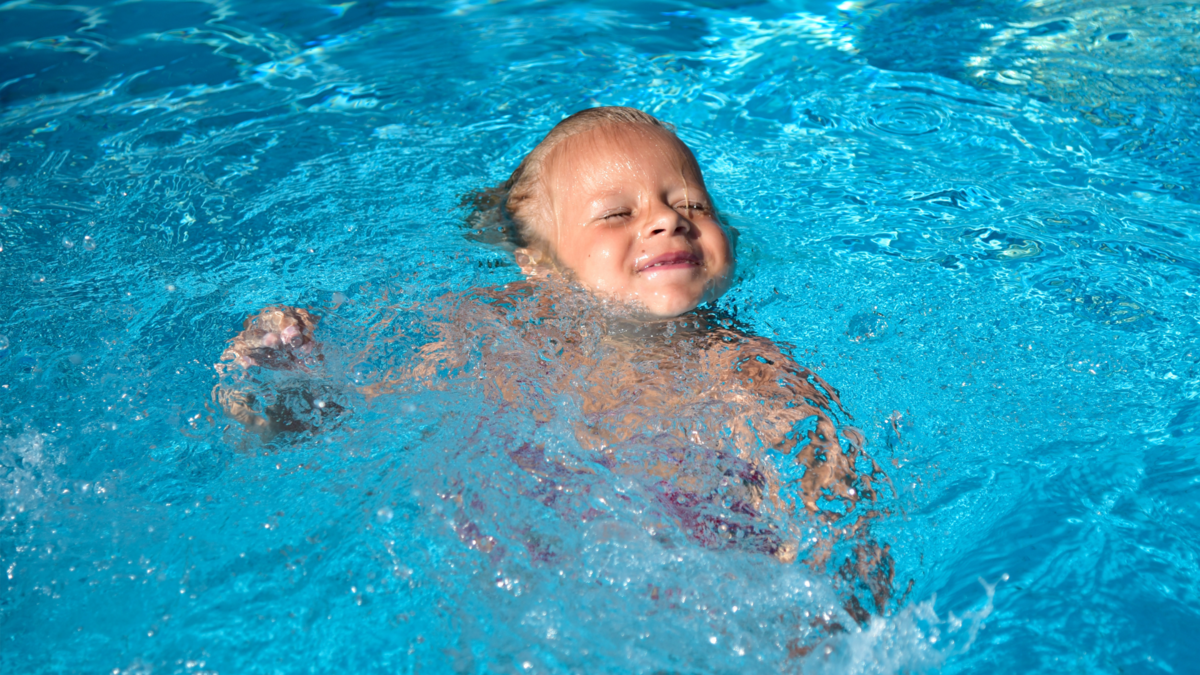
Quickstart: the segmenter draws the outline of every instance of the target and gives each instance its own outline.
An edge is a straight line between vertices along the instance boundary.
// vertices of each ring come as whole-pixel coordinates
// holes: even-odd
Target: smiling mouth
[[[682,269],[700,266],[702,263],[699,257],[689,252],[683,251],[664,254],[651,259],[638,267],[637,272],[652,272],[675,269]]]

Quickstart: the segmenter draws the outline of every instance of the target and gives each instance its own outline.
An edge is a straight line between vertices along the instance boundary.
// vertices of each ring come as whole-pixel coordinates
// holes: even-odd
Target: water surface
[[[369,2],[160,2],[77,5],[0,4],[0,355],[1,663],[5,672],[772,672],[797,669],[837,672],[1188,672],[1197,659],[1200,419],[1197,341],[1197,11],[1192,3],[1043,2],[763,3]],[[216,359],[247,315],[272,302],[307,306],[322,315],[326,341],[346,347],[330,364],[344,380],[372,383],[434,338],[455,297],[521,278],[506,250],[464,238],[462,195],[500,181],[563,115],[598,104],[639,106],[674,124],[699,157],[712,192],[738,233],[739,281],[719,307],[830,381],[895,487],[873,534],[892,548],[897,594],[883,616],[862,627],[844,617],[837,578],[750,551],[705,549],[681,531],[647,532],[652,497],[619,475],[557,477],[567,508],[550,509],[529,494],[542,484],[505,452],[534,440],[562,467],[590,461],[570,434],[577,403],[532,395],[524,407],[501,409],[467,385],[356,401],[352,418],[307,440],[272,447],[249,444],[212,403]],[[480,500],[480,522],[515,551],[498,561],[456,529],[455,493]],[[833,616],[850,628],[805,657],[789,656],[789,643],[811,638],[813,616]],[[550,565],[522,547],[535,536],[558,553]]]

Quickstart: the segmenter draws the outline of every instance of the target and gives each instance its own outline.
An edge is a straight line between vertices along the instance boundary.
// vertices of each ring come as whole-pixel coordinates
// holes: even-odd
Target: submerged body
[[[439,329],[411,363],[358,391],[367,400],[394,392],[453,387],[482,387],[494,405],[533,411],[538,425],[562,418],[554,411],[570,404],[570,434],[598,467],[658,484],[664,516],[705,546],[752,548],[789,563],[799,557],[820,570],[834,564],[858,593],[849,595],[846,608],[861,622],[869,615],[860,598],[881,612],[892,592],[889,554],[869,537],[883,472],[862,453],[862,434],[835,424],[836,391],[769,340],[748,335],[727,318],[695,308],[725,292],[734,268],[732,248],[691,152],[662,122],[631,109],[592,109],[566,119],[524,160],[504,187],[506,206],[521,235],[515,257],[528,279],[497,290],[476,291],[447,304],[453,312],[424,322]],[[265,438],[317,426],[324,418],[344,412],[334,381],[318,376],[323,357],[313,331],[318,320],[302,309],[272,308],[251,319],[223,356],[236,380],[218,388],[218,398],[230,415]],[[550,459],[536,439],[512,439],[511,458],[523,470],[547,477],[577,470]],[[247,390],[249,370],[258,366],[298,374],[268,406]],[[777,526],[771,512],[808,513],[811,526],[804,533]],[[463,540],[489,551],[491,539],[463,514]],[[851,550],[835,553],[842,541]]]
[[[319,426],[346,413],[355,398],[365,405],[377,397],[432,390],[481,392],[498,409],[531,410],[537,427],[566,422],[578,449],[591,463],[658,487],[664,517],[705,547],[762,551],[787,563],[799,559],[819,570],[833,567],[858,591],[847,595],[847,609],[859,620],[884,608],[893,590],[888,552],[871,539],[869,524],[879,513],[881,470],[862,451],[861,434],[834,421],[841,407],[836,391],[770,341],[740,332],[729,319],[706,311],[658,321],[635,316],[564,285],[518,283],[492,291],[476,291],[440,305],[449,313],[430,312],[426,325],[438,326],[438,333],[408,362],[367,386],[336,385],[318,356],[323,348],[312,331],[316,321],[304,310],[273,307],[254,319],[223,357],[226,362],[250,366],[229,368],[218,395],[229,414],[266,439]],[[588,468],[560,460],[535,438],[512,438],[508,445],[513,463],[545,483]],[[254,396],[258,368],[287,369],[272,406]],[[464,541],[487,550],[492,533],[480,532],[466,514],[461,524]],[[297,321],[304,331],[289,343],[279,342],[268,329]],[[781,525],[783,514],[806,514],[810,527],[801,532]],[[395,313],[385,309],[379,323],[391,323]]]

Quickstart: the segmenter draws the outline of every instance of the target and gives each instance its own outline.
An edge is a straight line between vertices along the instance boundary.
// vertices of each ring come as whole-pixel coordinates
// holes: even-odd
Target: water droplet
[[[11,157],[9,152],[5,151],[5,152],[0,153],[0,163],[6,163],[10,161]]]
[[[173,284],[168,284],[166,288],[167,292],[175,292],[177,289],[175,285]]]
[[[68,358],[69,362],[74,365],[78,365],[82,364],[83,360],[83,355],[77,352],[71,354]]]
[[[95,250],[96,246],[95,240],[90,236],[85,236],[83,240],[83,249],[90,251]]]
[[[0,218],[6,218],[11,216],[13,212],[11,208],[0,204]]]
[[[10,345],[8,337],[6,335],[0,334],[0,351],[4,351],[8,349]]]
[[[340,292],[335,292],[332,296],[332,300],[335,305],[340,305],[346,302],[348,298],[344,293]]]
[[[394,513],[392,509],[386,506],[379,509],[376,514],[376,519],[381,523],[389,523],[394,517]]]
[[[74,248],[75,242],[69,238],[64,236],[62,240],[62,244],[64,248],[68,250]]]

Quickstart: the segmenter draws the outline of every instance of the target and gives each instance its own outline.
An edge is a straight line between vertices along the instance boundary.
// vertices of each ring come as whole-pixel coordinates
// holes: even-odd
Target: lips
[[[700,257],[688,251],[677,251],[660,255],[644,262],[636,268],[638,272],[654,272],[675,269],[682,269],[701,266],[702,261]]]

